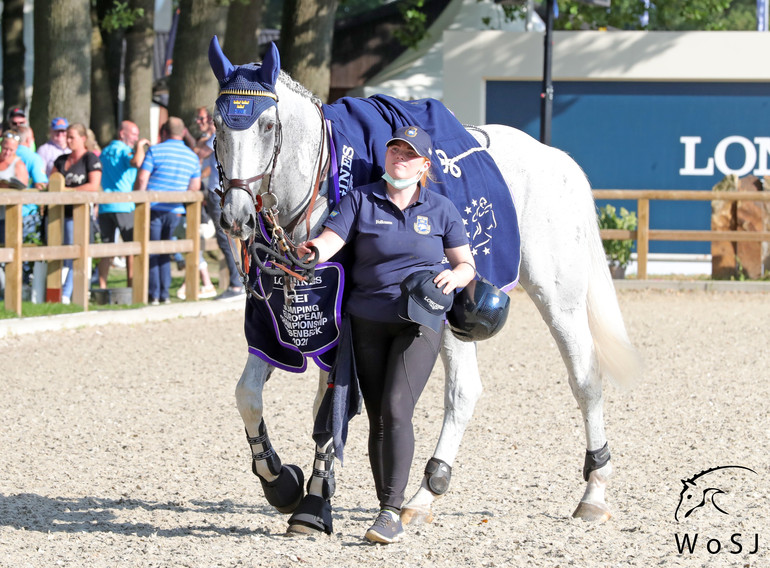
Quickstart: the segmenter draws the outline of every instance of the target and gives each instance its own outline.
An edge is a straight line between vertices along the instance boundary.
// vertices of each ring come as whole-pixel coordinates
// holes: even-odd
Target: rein
[[[247,179],[227,179],[217,157],[216,163],[220,176],[220,187],[216,192],[223,208],[226,194],[232,189],[244,190],[251,198],[256,211],[262,218],[271,235],[270,244],[266,245],[255,241],[253,236],[245,246],[247,253],[243,257],[243,269],[237,260],[236,265],[245,290],[258,300],[266,300],[270,298],[272,291],[267,292],[264,297],[250,285],[248,279],[249,266],[251,258],[262,272],[271,275],[288,275],[284,287],[286,300],[290,303],[294,295],[294,279],[304,282],[313,275],[318,256],[318,250],[314,247],[309,247],[314,254],[314,261],[296,257],[296,245],[293,239],[296,228],[305,220],[306,238],[310,237],[312,214],[325,203],[323,196],[319,195],[322,183],[327,177],[330,165],[330,153],[323,161],[323,152],[327,138],[326,124],[321,105],[315,105],[321,119],[321,137],[318,153],[318,165],[308,206],[283,228],[278,221],[277,199],[271,190],[272,179],[282,144],[282,127],[276,106],[277,129],[271,161],[262,173]],[[267,189],[255,194],[251,188],[251,183],[267,178]],[[234,258],[238,258],[229,234],[228,241]],[[216,158],[216,138],[214,142]]]

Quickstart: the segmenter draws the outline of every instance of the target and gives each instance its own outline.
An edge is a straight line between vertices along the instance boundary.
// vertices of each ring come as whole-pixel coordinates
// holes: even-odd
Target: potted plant
[[[612,278],[624,278],[626,268],[630,260],[633,243],[632,239],[603,239],[603,244]],[[633,230],[637,229],[637,218],[635,213],[621,207],[619,213],[613,205],[608,204],[599,209],[599,229],[610,229]]]

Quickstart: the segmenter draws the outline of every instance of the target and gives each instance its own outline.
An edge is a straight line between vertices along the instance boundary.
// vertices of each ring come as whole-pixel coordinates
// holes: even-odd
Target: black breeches
[[[380,506],[399,510],[402,505],[414,451],[413,412],[436,361],[440,344],[440,334],[411,322],[391,323],[373,321],[350,316],[357,372],[370,426],[368,451]]]

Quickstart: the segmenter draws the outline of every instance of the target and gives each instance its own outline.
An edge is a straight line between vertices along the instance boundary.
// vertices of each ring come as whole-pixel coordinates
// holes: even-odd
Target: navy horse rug
[[[430,184],[430,189],[446,196],[454,203],[463,218],[478,272],[501,289],[510,290],[518,281],[520,258],[520,242],[517,215],[507,186],[495,162],[480,144],[442,103],[434,99],[403,101],[382,94],[366,98],[345,97],[330,105],[323,105],[323,112],[331,131],[333,146],[332,190],[330,194],[333,206],[349,189],[376,181],[383,176],[386,146],[394,130],[402,126],[415,125],[421,127],[431,136],[434,150],[431,171],[436,182]]]
[[[405,102],[381,94],[366,99],[345,97],[333,104],[322,106],[331,138],[331,164],[328,182],[329,205],[332,210],[351,188],[376,181],[383,175],[386,144],[395,129],[408,125],[418,125],[430,134],[434,148],[432,171],[435,181],[429,188],[450,198],[462,216],[479,273],[503,290],[510,290],[518,281],[520,258],[520,242],[517,217],[510,193],[494,161],[479,143],[441,102],[431,99]],[[304,372],[309,357],[323,370],[331,370],[340,333],[342,294],[344,287],[344,268],[340,263],[332,262],[317,266],[313,283],[297,286],[298,299],[287,304],[284,299],[282,278],[261,274],[257,268],[250,269],[250,284],[262,294],[276,288],[266,303],[249,296],[246,309],[245,330],[250,352],[276,367],[293,372]],[[270,241],[263,226],[262,237],[265,242]]]

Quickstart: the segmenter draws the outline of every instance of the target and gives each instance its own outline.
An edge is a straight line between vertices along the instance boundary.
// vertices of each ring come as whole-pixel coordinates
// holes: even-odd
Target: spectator
[[[161,129],[161,143],[150,147],[139,170],[135,184],[135,190],[164,191],[200,191],[200,164],[194,152],[187,147],[183,141],[186,129],[183,121],[177,117],[170,117]],[[170,303],[171,267],[170,254],[150,255],[149,288],[149,304]],[[169,203],[153,203],[151,207],[150,240],[170,240],[185,211],[184,205]]]
[[[87,137],[85,146],[87,150],[93,152],[96,156],[100,156],[102,151],[96,139],[96,135],[92,129],[88,128],[87,131]]]
[[[99,156],[102,166],[102,187],[105,192],[129,192],[133,190],[137,175],[137,168],[142,164],[149,141],[145,139],[139,139],[139,127],[131,121],[123,121],[117,139],[112,141]],[[115,241],[116,230],[124,242],[133,241],[133,232],[135,203],[105,203],[100,205],[98,214],[100,230],[103,242],[110,243]],[[98,265],[99,288],[106,288],[109,271],[112,258],[101,258]],[[126,260],[127,286],[132,287],[133,267],[133,256],[127,255]]]
[[[213,139],[215,131],[212,115],[206,106],[197,108],[195,120],[201,135],[197,138],[194,150],[196,154],[200,155],[205,149],[209,140]]]
[[[8,128],[18,131],[18,127],[23,126],[30,128],[30,142],[28,146],[35,152],[35,145],[34,134],[29,126],[26,115],[26,113],[23,108],[15,107],[9,111],[7,120]]]
[[[85,148],[86,136],[86,126],[76,123],[68,126],[66,133],[66,143],[71,153],[61,155],[55,159],[53,169],[65,176],[65,186],[80,191],[99,191],[102,173],[99,158]],[[73,279],[72,272],[73,260],[64,260],[67,274],[62,289],[62,303],[69,304],[73,290]],[[64,217],[64,232],[63,245],[73,244],[73,205],[66,205]]]
[[[192,149],[200,158],[200,149],[205,148],[206,140],[212,139],[215,130],[211,116],[206,107],[200,107],[197,111],[196,122],[200,131],[200,136],[195,142]],[[202,246],[199,264],[199,273],[201,278],[202,286],[198,297],[202,299],[212,298],[216,296],[217,292],[211,281],[208,269],[208,264],[204,256]],[[203,245],[205,239],[203,231],[205,231],[210,219],[204,201],[204,206],[201,212],[201,240]],[[207,181],[209,176],[209,171],[205,169],[205,165],[201,164],[202,169],[201,182],[201,187],[205,190]],[[184,282],[177,292],[177,297],[181,299],[186,299],[186,286]],[[183,266],[184,262],[180,255],[178,255],[177,262]]]
[[[32,146],[34,142],[32,129],[29,126],[23,125],[13,127],[13,131],[19,135],[20,140],[17,154],[25,164],[29,175],[30,186],[39,189],[44,189],[48,182],[48,178],[45,172],[45,164],[41,156],[32,150]]]
[[[49,140],[43,144],[37,151],[39,155],[43,158],[45,165],[45,172],[49,177],[53,169],[54,161],[63,154],[68,154],[70,150],[67,144],[67,130],[69,126],[68,119],[61,117],[57,117],[52,120],[49,135]]]
[[[46,189],[48,178],[45,173],[43,159],[29,147],[33,141],[31,128],[25,125],[19,125],[14,130],[21,139],[16,153],[25,165],[29,178],[28,186],[39,190]],[[26,204],[22,206],[23,222],[23,237],[25,242],[30,235],[36,235],[40,241],[41,229],[41,217],[38,206],[33,204]],[[30,263],[24,263],[24,279],[26,284],[31,268]]]
[[[216,229],[215,237],[226,262],[229,274],[229,281],[228,288],[217,297],[217,299],[225,299],[241,295],[245,293],[227,234],[222,229],[220,223],[221,214],[220,197],[214,192],[219,186],[219,173],[214,148],[215,134],[212,117],[204,106],[198,112],[197,122],[211,123],[212,133],[206,140],[205,147],[198,152],[202,160],[203,169],[209,169],[204,206]]]
[[[19,136],[15,132],[9,131],[3,134],[0,155],[0,187],[21,189],[27,185],[28,181],[28,174],[23,162],[16,154],[19,143]],[[0,242],[4,242],[5,238],[5,205],[0,208]]]
[[[18,134],[12,131],[8,131],[3,134],[0,156],[0,186],[5,187],[11,187],[19,189],[26,187],[29,178],[26,167],[21,159],[17,156],[17,150],[19,146],[20,138]],[[17,180],[23,184],[21,188],[17,187],[18,185]]]

